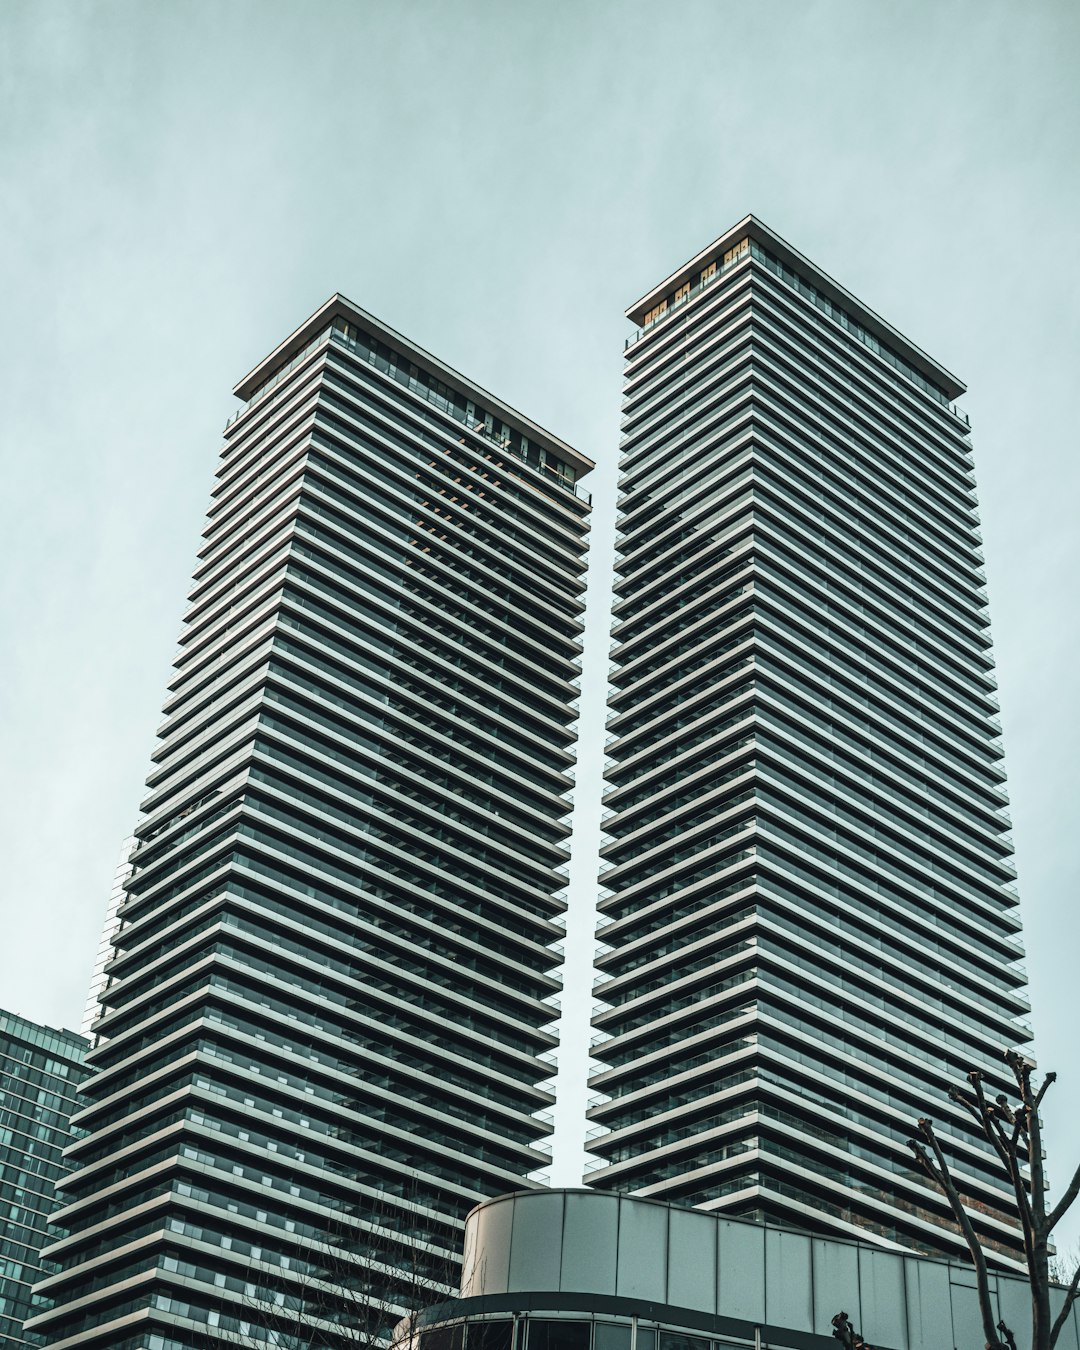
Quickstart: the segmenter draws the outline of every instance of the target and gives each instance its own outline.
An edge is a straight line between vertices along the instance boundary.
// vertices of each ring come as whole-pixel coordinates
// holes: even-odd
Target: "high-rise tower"
[[[931,1113],[947,1136],[981,1233],[1004,1260],[1020,1250],[1012,1206],[982,1139],[946,1094],[973,1067],[1007,1088],[1003,1050],[1029,1040],[1008,826],[967,418],[952,403],[964,385],[751,216],[634,304],[627,315],[641,327],[627,343],[607,827],[596,1026],[595,1185],[943,1254],[961,1249],[942,1200],[915,1171],[907,1143],[915,1116]]]
[[[587,505],[574,479],[591,465],[583,456],[341,297],[332,298],[235,388],[245,404],[230,423],[122,902],[99,1015],[61,1219],[69,1234],[49,1253],[63,1268],[40,1289],[56,1305],[35,1321],[50,1345],[128,1350],[238,1342],[268,1305],[318,1318],[319,1345],[353,1343],[358,1289],[370,1287],[392,1326],[430,1246],[458,1257],[462,1219],[478,1199],[521,1186],[544,1162],[553,1019],[565,854]]]
[[[40,1253],[49,1241],[49,1218],[56,1206],[55,1190],[69,1167],[62,1154],[72,1139],[70,1120],[76,1105],[76,1091],[85,1071],[86,1040],[72,1032],[36,1024],[0,1010],[0,1350],[37,1344],[23,1329],[32,1307],[31,1289],[53,1266]]]

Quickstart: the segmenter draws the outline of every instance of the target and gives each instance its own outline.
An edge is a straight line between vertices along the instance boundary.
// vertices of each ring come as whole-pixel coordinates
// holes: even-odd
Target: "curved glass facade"
[[[947,1255],[960,1249],[941,1199],[916,1172],[907,1144],[915,1117],[931,1113],[948,1139],[984,1240],[1006,1262],[1021,1252],[1012,1204],[987,1149],[946,1093],[972,1067],[996,1090],[1007,1089],[1002,1050],[1029,1041],[1019,931],[967,419],[952,402],[961,385],[751,217],[630,313],[645,325],[627,346],[616,591],[605,854],[594,1048],[594,1185]]]

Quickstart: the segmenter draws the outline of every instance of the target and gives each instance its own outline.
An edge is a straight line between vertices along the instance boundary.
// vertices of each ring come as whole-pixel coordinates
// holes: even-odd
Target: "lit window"
[[[726,267],[737,261],[749,252],[749,239],[745,238],[724,253],[724,266]]]

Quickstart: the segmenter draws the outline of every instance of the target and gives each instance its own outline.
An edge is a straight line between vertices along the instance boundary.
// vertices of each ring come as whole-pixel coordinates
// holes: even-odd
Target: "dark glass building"
[[[40,1253],[50,1239],[49,1217],[56,1208],[55,1188],[68,1169],[62,1152],[74,1137],[70,1121],[76,1106],[77,1088],[84,1074],[85,1039],[72,1032],[39,1025],[0,1010],[0,1348],[39,1344],[22,1326],[31,1312],[33,1285],[54,1267]]]
[[[265,1339],[260,1309],[295,1311],[304,1331],[273,1344],[347,1345],[365,1299],[391,1328],[419,1271],[456,1263],[464,1217],[477,1200],[525,1183],[545,1163],[558,964],[582,598],[587,500],[575,481],[590,461],[356,306],[336,295],[235,388],[244,405],[230,421],[113,943],[62,1215],[68,1234],[50,1253],[63,1269],[42,1287],[54,1305],[36,1321],[51,1346],[160,1350]]]
[[[944,1202],[915,1171],[907,1143],[916,1116],[933,1114],[948,1143],[984,1241],[1006,1262],[1021,1251],[1013,1206],[984,1143],[946,1093],[972,1067],[983,1070],[990,1090],[1009,1087],[1002,1051],[1030,1040],[1006,805],[968,421],[953,401],[965,386],[757,220],[749,216],[629,309],[639,328],[627,342],[606,825],[596,1057],[592,1185],[935,1254],[961,1251]]]

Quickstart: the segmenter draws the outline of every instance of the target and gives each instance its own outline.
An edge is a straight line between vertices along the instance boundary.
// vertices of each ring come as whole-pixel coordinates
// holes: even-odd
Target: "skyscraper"
[[[51,1253],[64,1269],[43,1288],[56,1305],[35,1324],[51,1345],[165,1350],[245,1335],[267,1305],[317,1317],[321,1344],[346,1343],[365,1288],[392,1326],[428,1246],[457,1258],[462,1220],[476,1200],[522,1185],[544,1163],[553,1022],[566,838],[587,500],[574,481],[590,461],[350,302],[336,295],[235,387],[244,405],[230,422],[133,852],[105,987],[62,1219],[70,1234]]]
[[[125,898],[125,884],[131,874],[130,854],[137,845],[137,840],[130,835],[123,843],[107,905],[106,912],[80,1029],[85,1038],[92,1039],[92,1027],[102,1011],[100,997],[108,982],[106,967],[112,958],[114,941],[119,925],[119,910]]]
[[[0,1010],[0,1348],[37,1344],[23,1333],[23,1325],[31,1310],[31,1287],[52,1268],[40,1253],[48,1240],[49,1216],[56,1209],[55,1188],[67,1169],[62,1153],[73,1137],[70,1122],[84,1068],[86,1041],[73,1032],[42,1026]]]
[[[627,310],[639,329],[627,340],[606,828],[596,1046],[592,1185],[935,1253],[960,1251],[944,1202],[915,1171],[907,1143],[915,1116],[932,1114],[947,1137],[981,1235],[1005,1263],[1020,1251],[1012,1204],[984,1142],[946,1092],[971,1068],[983,1070],[989,1089],[1009,1087],[1001,1051],[1030,1039],[1007,817],[968,422],[953,401],[965,386],[752,216],[746,218]]]

